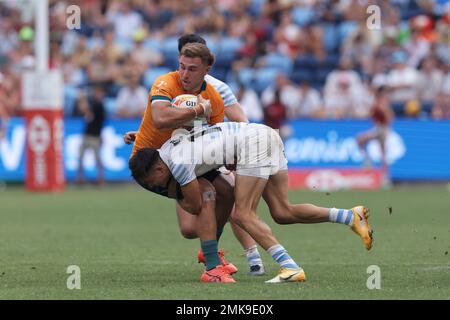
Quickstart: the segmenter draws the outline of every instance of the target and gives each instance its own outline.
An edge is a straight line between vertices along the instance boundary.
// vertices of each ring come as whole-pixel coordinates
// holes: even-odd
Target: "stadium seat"
[[[401,103],[391,103],[391,107],[396,116],[403,116],[405,115],[404,110],[404,103],[400,102]]]
[[[287,56],[286,56],[279,54],[273,53],[269,53],[265,58],[265,67],[279,70],[280,72],[289,73],[291,72],[293,67],[293,63],[291,59]]]
[[[104,43],[104,40],[100,38],[96,37],[94,39],[94,37],[92,38],[88,38],[86,44],[88,49],[92,51],[93,50],[103,47]]]
[[[144,86],[149,90],[152,86],[154,82],[158,77],[171,71],[171,69],[164,67],[153,67],[155,68],[151,68],[144,73],[143,82]]]
[[[322,85],[324,85],[327,77],[329,74],[329,73],[333,71],[333,69],[327,68],[323,68],[316,70],[316,72],[314,74],[315,82],[319,83]]]
[[[294,69],[301,68],[308,68],[315,67],[317,63],[317,59],[312,55],[306,55],[302,56],[299,56],[294,62]]]
[[[299,57],[294,61],[294,71],[305,70],[305,69],[312,70],[316,68],[318,64],[318,61],[314,56],[310,55],[307,55]]]
[[[419,1],[396,1],[393,5],[400,9],[399,10],[400,15],[400,19],[404,21],[408,20],[413,17],[422,14],[426,14],[426,11],[422,9],[418,3],[417,2]],[[442,3],[446,3],[449,1],[443,0],[441,1],[434,1],[434,6],[437,7],[438,2]]]
[[[213,67],[209,73],[212,76],[222,81],[226,81],[226,78],[228,70],[227,68],[222,68],[215,66],[213,66]]]
[[[342,44],[347,38],[349,36],[358,29],[358,22],[356,21],[345,21],[341,23],[338,28],[338,34],[340,43]]]
[[[321,67],[326,67],[331,69],[335,69],[338,68],[340,57],[340,55],[331,53],[332,54],[327,55],[327,57],[319,62]]]
[[[76,104],[79,97],[79,89],[73,86],[69,85],[65,84],[67,85],[64,85],[64,116],[69,116],[69,117],[73,115]]]
[[[274,83],[277,76],[280,72],[279,70],[271,68],[264,68],[256,70],[254,79],[255,83],[255,90],[259,93],[260,93],[269,86],[273,84]]]
[[[264,5],[266,1],[267,0],[251,0],[251,2],[248,7],[248,10],[250,10],[250,12],[256,16],[260,16],[263,10]]]
[[[115,42],[120,48],[126,52],[127,52],[131,51],[134,46],[133,42],[132,40],[127,38],[123,38],[117,37],[115,40]]]
[[[243,69],[239,70],[238,77],[238,81],[246,87],[252,87],[253,85],[254,78],[255,74],[255,70],[251,68],[241,68]]]
[[[324,43],[324,46],[327,52],[330,53],[336,52],[340,43],[340,39],[338,37],[338,33],[336,28],[335,25],[329,23],[325,23],[320,25],[323,29],[324,31],[324,35],[323,39]]]
[[[243,46],[243,44],[242,40],[237,38],[226,37],[222,39],[218,45],[218,55],[222,56],[223,58],[230,59],[232,60],[236,58],[237,51]]]
[[[164,40],[162,44],[162,52],[165,58],[178,58],[179,53],[178,50],[178,38],[176,37],[172,37]]]
[[[429,116],[431,115],[432,110],[434,103],[431,101],[424,101],[421,106],[422,112],[423,115],[428,117]]]
[[[306,81],[311,82],[315,79],[313,75],[314,74],[311,70],[307,69],[302,69],[304,70],[297,70],[291,73],[290,77],[291,81],[298,84],[299,83],[303,81]]]
[[[401,20],[408,20],[413,17],[417,16],[424,13],[424,10],[423,10],[419,8],[417,9],[408,9],[400,12]]]
[[[231,56],[232,55],[220,55],[220,54],[215,56],[215,61],[214,66],[220,67],[223,68],[230,69],[234,60]]]
[[[175,70],[177,70],[179,66],[179,57],[177,56],[166,57],[168,56],[164,57],[164,64],[163,62],[164,67],[172,71]]]
[[[303,7],[297,7],[291,12],[292,18],[294,23],[300,26],[304,26],[313,21],[315,15],[313,10],[309,8]]]
[[[152,38],[148,38],[143,42],[143,46],[147,48],[149,48],[159,52],[162,52],[162,46],[161,41]]]
[[[103,100],[105,110],[107,118],[111,118],[115,116],[117,107],[117,100],[116,98],[106,97]]]
[[[220,49],[218,41],[215,39],[206,35],[202,36],[206,41],[208,47],[211,51],[216,57],[219,52],[219,48]]]
[[[322,93],[321,94],[323,97],[323,92],[322,92],[324,85],[324,83],[323,82],[319,82],[315,80],[311,82],[311,87],[312,87]]]

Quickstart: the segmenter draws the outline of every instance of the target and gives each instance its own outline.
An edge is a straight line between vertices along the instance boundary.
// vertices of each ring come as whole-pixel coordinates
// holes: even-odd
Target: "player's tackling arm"
[[[236,122],[249,122],[247,117],[243,111],[239,103],[235,103],[235,104],[225,107],[224,111],[226,116],[229,121]]]
[[[184,197],[182,200],[178,200],[178,202],[182,208],[192,214],[197,215],[201,213],[202,207],[202,200],[200,192],[200,187],[197,179],[195,179],[184,186],[180,187]]]
[[[205,80],[209,83],[218,91],[221,96],[224,103],[224,111],[225,115],[229,121],[236,122],[248,122],[248,118],[243,111],[236,97],[229,86],[224,82],[220,80],[209,75],[205,75]]]

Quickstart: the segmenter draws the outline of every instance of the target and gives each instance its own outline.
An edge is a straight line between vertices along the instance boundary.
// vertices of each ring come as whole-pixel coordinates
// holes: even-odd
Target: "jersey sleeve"
[[[223,99],[218,92],[216,87],[210,86],[208,84],[208,94],[209,94],[208,98],[210,99],[211,105],[211,114],[210,118],[208,122],[210,124],[216,124],[224,121],[225,114],[224,113],[224,103]]]
[[[169,78],[165,76],[161,76],[156,79],[150,93],[150,99],[151,103],[158,101],[162,101],[171,102],[173,98],[173,94],[170,88],[170,80]]]
[[[176,142],[175,143],[176,139],[169,139],[164,143],[160,149],[158,149],[159,155],[162,161],[166,164],[175,180],[182,186],[183,186],[196,179],[195,168],[195,162],[190,160],[190,157],[186,158],[187,155],[190,155],[189,151],[191,151],[190,144],[184,145],[179,145],[180,141]]]
[[[237,99],[230,88],[226,83],[222,82],[221,83],[217,88],[217,89],[221,96],[224,101],[224,106],[227,107],[238,103]]]
[[[181,186],[183,186],[187,184],[196,179],[195,171],[195,167],[193,165],[185,164],[176,164],[172,162],[171,163],[169,168],[172,174],[175,179],[180,185]]]
[[[226,83],[208,74],[208,75],[205,76],[205,80],[216,89],[222,98],[224,102],[224,106],[226,107],[231,106],[237,103],[238,103],[238,101],[231,89]]]

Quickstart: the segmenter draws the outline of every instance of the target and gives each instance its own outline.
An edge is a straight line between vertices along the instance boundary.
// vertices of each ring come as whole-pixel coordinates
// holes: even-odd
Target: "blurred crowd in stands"
[[[147,96],[154,80],[160,75],[176,69],[178,59],[177,38],[184,33],[197,33],[204,37],[217,60],[210,74],[230,84],[251,121],[261,121],[265,118],[282,119],[313,118],[368,118],[377,90],[381,87],[388,89],[391,106],[397,117],[430,118],[450,118],[450,0],[404,0],[382,1],[358,0],[122,0],[88,0],[50,1],[50,67],[62,69],[65,81],[64,98],[64,113],[66,117],[79,116],[78,102],[93,86],[102,85],[104,89],[104,106],[108,118],[141,118],[147,104]],[[34,21],[31,1],[0,1],[0,106],[10,116],[22,115],[20,84],[20,77],[24,71],[34,68]],[[68,16],[67,7],[74,4],[81,8],[81,29],[68,30],[66,23]],[[372,30],[367,27],[368,5],[377,5],[381,10],[381,27]]]

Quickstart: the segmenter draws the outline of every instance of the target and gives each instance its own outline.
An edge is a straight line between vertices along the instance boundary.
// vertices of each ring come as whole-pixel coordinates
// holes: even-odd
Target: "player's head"
[[[192,91],[199,91],[203,83],[205,75],[209,72],[214,62],[214,56],[206,45],[199,43],[187,43],[181,50],[179,58],[179,72],[183,89],[189,92]]]
[[[144,148],[137,151],[129,160],[129,167],[132,175],[136,182],[146,189],[150,189],[156,187],[165,187],[167,184],[171,176],[170,170],[168,168],[159,156],[158,150],[153,148]]]
[[[185,45],[189,43],[201,43],[206,45],[206,40],[200,36],[195,34],[185,34],[178,39],[178,51],[181,52],[181,51],[184,46]]]

